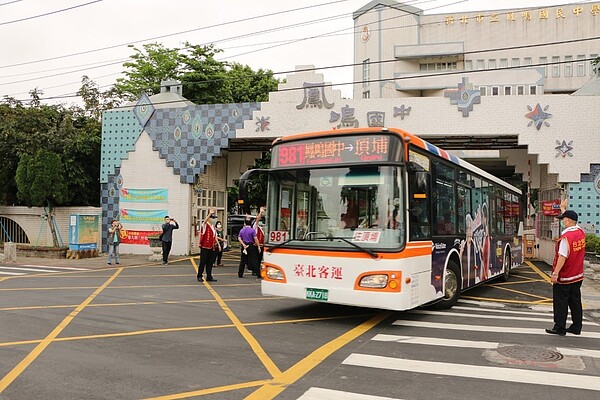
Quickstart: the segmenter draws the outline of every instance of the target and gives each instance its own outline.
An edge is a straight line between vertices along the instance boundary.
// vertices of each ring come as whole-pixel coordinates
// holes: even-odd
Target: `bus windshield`
[[[404,244],[405,232],[403,188],[400,169],[396,166],[350,166],[348,167],[322,168],[315,169],[301,168],[294,170],[272,170],[269,176],[269,202],[267,206],[267,221],[268,231],[266,238],[267,244],[309,248],[334,248],[348,250],[365,249],[370,250],[397,250]]]

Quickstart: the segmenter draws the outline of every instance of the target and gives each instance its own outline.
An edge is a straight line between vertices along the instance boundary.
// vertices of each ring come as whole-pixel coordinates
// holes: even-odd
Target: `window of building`
[[[565,56],[564,71],[564,76],[567,77],[572,77],[573,75],[573,66],[572,62],[573,58],[572,56]]]
[[[431,71],[456,70],[457,68],[457,63],[455,62],[440,62],[436,63],[421,63],[420,66],[420,70],[423,71]]]
[[[519,67],[520,65],[520,59],[518,58],[512,58],[511,62],[511,66],[514,67]]]
[[[369,99],[370,97],[370,92],[369,90],[362,92],[362,98],[365,99]]]
[[[547,57],[540,57],[539,59],[539,63],[540,65],[543,69],[543,75],[546,79],[547,75],[547,65],[548,61]]]
[[[577,76],[580,77],[584,76],[586,75],[585,70],[585,55],[578,55],[577,58]]]
[[[465,70],[472,70],[473,68],[472,64],[472,60],[465,60]]]
[[[498,96],[499,94],[499,87],[497,86],[493,86],[492,89],[492,96]]]
[[[524,66],[531,66],[532,64],[532,58],[530,57],[525,57],[523,63]]]
[[[508,96],[512,94],[512,87],[510,86],[505,86],[504,89],[504,95],[508,95]]]
[[[524,95],[524,86],[520,85],[518,86],[517,87],[517,95]]]
[[[594,67],[591,65],[591,61],[590,63],[590,75],[595,75],[596,71],[595,73]],[[598,54],[590,54],[590,58],[593,60],[597,58],[598,58]],[[596,68],[600,68],[600,65],[596,65]]]
[[[481,70],[485,69],[485,60],[481,59],[478,59],[476,63],[476,68],[477,70]]]
[[[491,69],[495,69],[497,68],[496,63],[496,59],[489,59],[488,62],[488,68]]]
[[[560,77],[560,66],[559,61],[560,63],[560,57],[558,56],[553,56],[552,59],[552,77],[555,78]]]
[[[484,86],[481,86],[479,87],[480,93],[481,96],[486,96],[487,94],[487,87]]]
[[[507,68],[508,66],[508,59],[504,58],[501,58],[500,61],[500,68]]]
[[[369,85],[370,75],[370,59],[367,59],[363,61],[362,66],[362,73],[363,87]]]
[[[536,95],[537,93],[537,86],[533,85],[531,86],[529,86],[529,94],[532,95]]]

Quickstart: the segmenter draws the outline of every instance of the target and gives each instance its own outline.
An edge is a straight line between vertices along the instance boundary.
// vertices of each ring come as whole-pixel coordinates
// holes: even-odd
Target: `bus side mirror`
[[[242,214],[246,213],[247,215],[250,211],[249,209],[248,194],[248,185],[251,178],[258,175],[262,173],[266,173],[270,170],[266,169],[253,169],[247,171],[240,177],[238,185],[239,196],[238,203],[241,209]]]

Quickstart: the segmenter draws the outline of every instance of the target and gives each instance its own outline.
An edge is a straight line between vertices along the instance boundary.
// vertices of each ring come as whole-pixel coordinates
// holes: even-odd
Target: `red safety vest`
[[[259,243],[261,246],[264,245],[265,239],[264,231],[262,229],[258,224],[255,224],[255,229]]]
[[[200,238],[199,244],[201,248],[209,249],[213,249],[217,247],[216,238],[216,233],[214,227],[210,224],[206,223],[202,223],[201,227]]]
[[[569,284],[583,280],[584,274],[585,239],[585,234],[579,226],[575,226],[564,231],[557,242],[554,261],[552,270],[554,271],[559,256],[558,252],[561,240],[566,237],[569,248],[569,253],[562,268],[559,273],[557,283],[562,284]]]

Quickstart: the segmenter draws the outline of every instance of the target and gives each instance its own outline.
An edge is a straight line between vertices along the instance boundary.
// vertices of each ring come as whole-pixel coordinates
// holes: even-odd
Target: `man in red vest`
[[[198,269],[197,280],[201,282],[204,281],[202,277],[206,267],[206,282],[216,282],[217,280],[212,277],[212,269],[218,251],[220,251],[220,245],[217,239],[216,231],[211,221],[212,220],[216,221],[218,217],[215,209],[210,209],[204,221],[202,222],[200,232],[200,263]]]
[[[557,218],[562,221],[564,228],[556,244],[556,250],[552,270],[551,281],[553,285],[553,298],[554,328],[544,330],[548,333],[563,336],[568,332],[577,335],[581,334],[583,317],[581,297],[581,288],[584,275],[585,233],[577,224],[578,214],[572,210],[565,210],[567,201],[563,201],[561,208],[562,212]],[[571,312],[572,325],[565,329],[569,308]]]

